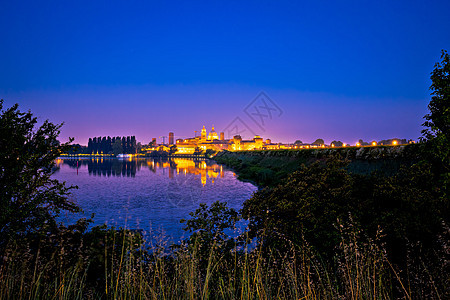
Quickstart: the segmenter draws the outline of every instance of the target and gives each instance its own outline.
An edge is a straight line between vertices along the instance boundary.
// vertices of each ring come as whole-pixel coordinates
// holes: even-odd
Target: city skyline
[[[86,146],[89,136],[135,136],[138,141],[148,143],[154,137],[175,133],[175,138],[189,138],[205,124],[209,127],[214,124],[218,133],[238,124],[247,131],[242,137],[250,138],[256,134],[285,144],[300,139],[308,144],[321,137],[328,143],[337,139],[351,144],[359,140],[378,140],[394,138],[418,139],[429,99],[430,74],[443,49],[450,49],[450,20],[447,16],[450,6],[446,0],[428,3],[400,1],[320,3],[258,2],[234,3],[153,3],[139,2],[124,4],[118,2],[46,3],[4,1],[0,13],[0,36],[5,46],[0,49],[0,98],[4,98],[6,108],[18,102],[22,111],[31,110],[41,121],[48,119],[55,123],[65,122],[60,137],[63,142],[74,136],[75,142]],[[263,92],[279,110],[260,112],[251,111],[254,101]],[[257,116],[274,112],[273,117],[262,119]]]

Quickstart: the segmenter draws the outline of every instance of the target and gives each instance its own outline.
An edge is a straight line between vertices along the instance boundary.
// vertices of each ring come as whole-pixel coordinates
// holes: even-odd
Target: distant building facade
[[[203,127],[200,136],[181,140],[182,139],[177,139],[176,145],[177,147],[177,154],[192,154],[201,152],[209,149],[217,151],[226,150],[234,151],[245,150],[263,149],[265,143],[260,136],[256,136],[250,140],[243,140],[241,136],[239,135],[234,136],[232,139],[225,139],[223,131],[220,134],[220,139],[218,133],[214,130],[214,125],[208,134],[204,125]]]

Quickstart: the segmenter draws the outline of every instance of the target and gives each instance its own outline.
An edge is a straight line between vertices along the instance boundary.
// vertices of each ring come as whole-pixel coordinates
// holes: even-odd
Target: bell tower
[[[207,137],[205,126],[204,125],[201,131],[201,139],[202,141],[206,141],[206,137]]]

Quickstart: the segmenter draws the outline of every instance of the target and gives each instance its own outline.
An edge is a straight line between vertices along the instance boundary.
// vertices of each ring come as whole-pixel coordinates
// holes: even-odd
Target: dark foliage
[[[189,238],[184,241],[184,244],[178,245],[173,245],[173,249],[176,250],[175,255],[178,256],[188,253],[195,254],[198,258],[197,265],[200,278],[205,281],[207,275],[211,285],[218,285],[221,274],[225,273],[232,268],[234,261],[233,256],[239,252],[242,254],[242,249],[243,241],[234,238],[229,236],[230,232],[236,231],[236,224],[240,218],[236,210],[227,207],[227,203],[216,201],[208,207],[205,203],[200,204],[199,208],[189,214],[190,218],[186,220],[181,220],[181,222],[186,224],[183,230],[190,234]],[[211,266],[218,265],[212,274]],[[210,294],[216,294],[212,290]]]
[[[62,153],[70,149],[70,141],[61,145],[57,139],[62,124],[56,125],[46,120],[41,126],[37,127],[37,119],[29,112],[24,113],[18,110],[17,104],[3,111],[3,99],[0,103],[0,196],[0,247],[12,238],[16,238],[26,235],[27,233],[39,231],[45,226],[56,226],[55,219],[62,209],[72,212],[78,211],[77,206],[67,199],[71,188],[60,182],[51,178],[55,170],[55,159]]]
[[[432,85],[430,87],[432,97],[428,107],[430,112],[424,117],[426,121],[422,125],[428,128],[421,131],[426,139],[431,139],[442,134],[444,135],[447,140],[450,140],[450,55],[443,49],[441,57],[442,61],[435,64],[435,68],[431,74]]]
[[[346,217],[348,210],[348,205],[354,202],[355,197],[351,191],[353,180],[344,169],[344,165],[336,160],[324,167],[317,162],[307,168],[306,167],[289,175],[287,179],[273,189],[267,188],[255,193],[253,197],[244,203],[243,216],[250,221],[249,227],[252,237],[260,237],[267,244],[278,244],[284,240],[300,243],[302,236],[314,244],[321,244],[325,248],[329,249],[336,244],[337,240],[333,225],[337,218]]]
[[[317,145],[321,145],[325,144],[323,139],[317,139],[317,140],[312,143],[312,144]]]
[[[119,137],[109,137],[99,137],[89,138],[88,146],[84,148],[82,153],[89,154],[112,154],[117,155],[122,153],[127,154],[135,154],[138,152],[136,139],[135,136]]]
[[[439,174],[439,185],[443,195],[444,201],[449,199],[450,179],[450,55],[443,49],[441,57],[442,61],[436,64],[434,69],[431,74],[432,85],[430,87],[432,97],[428,107],[430,112],[424,118],[426,121],[422,124],[426,127],[422,132],[423,136],[422,140],[428,145],[424,150],[423,154],[428,160],[432,162],[435,173]]]
[[[169,155],[172,155],[176,153],[177,151],[177,147],[176,145],[172,145],[171,147],[170,145],[169,151]]]
[[[200,204],[199,208],[189,214],[190,218],[187,220],[181,220],[181,222],[186,224],[183,230],[189,232],[190,236],[186,241],[187,244],[192,246],[197,243],[200,247],[199,251],[202,253],[201,257],[203,257],[207,260],[212,246],[225,253],[229,252],[235,245],[233,241],[226,232],[226,230],[235,229],[236,223],[239,219],[238,213],[233,208],[228,208],[226,203],[217,201],[209,207],[203,203]]]
[[[279,185],[273,188],[266,188],[255,193],[253,197],[244,203],[243,215],[250,220],[251,237],[259,236],[267,244],[275,243],[277,246],[284,239],[300,244],[303,236],[323,253],[333,253],[338,241],[338,233],[335,228],[335,224],[338,219],[348,221],[349,215],[358,224],[369,233],[374,234],[380,225],[384,230],[391,249],[400,250],[405,241],[419,241],[430,246],[434,235],[440,231],[442,221],[448,221],[449,209],[448,203],[440,201],[439,192],[435,190],[434,177],[430,164],[422,163],[403,168],[394,176],[366,175],[351,174],[345,170],[346,163],[333,157],[324,165],[318,162],[291,174]]]

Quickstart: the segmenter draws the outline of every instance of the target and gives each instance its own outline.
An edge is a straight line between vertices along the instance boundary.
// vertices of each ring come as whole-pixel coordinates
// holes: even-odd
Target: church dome
[[[208,140],[218,140],[219,138],[217,133],[214,128],[214,124],[212,127],[212,129],[208,135]]]

